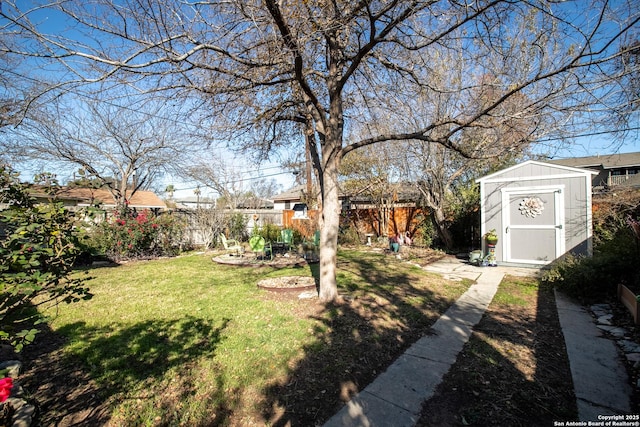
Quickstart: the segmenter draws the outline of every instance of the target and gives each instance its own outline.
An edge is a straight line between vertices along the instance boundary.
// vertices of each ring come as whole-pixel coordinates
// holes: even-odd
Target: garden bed
[[[257,283],[258,288],[274,292],[288,292],[297,291],[316,290],[316,283],[314,277],[296,276],[285,276],[281,277],[264,279]]]
[[[270,267],[279,268],[299,266],[303,266],[309,264],[309,262],[303,258],[296,255],[288,254],[275,256],[271,259],[263,257],[257,257],[251,253],[247,253],[240,255],[228,254],[224,254],[212,257],[212,261],[219,264],[232,265],[244,267]]]

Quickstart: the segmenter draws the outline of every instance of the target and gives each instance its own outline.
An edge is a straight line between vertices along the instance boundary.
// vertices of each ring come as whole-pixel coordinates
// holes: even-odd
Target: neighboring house
[[[594,191],[606,189],[621,185],[636,187],[640,188],[640,152],[634,153],[625,153],[573,158],[549,160],[546,162],[572,167],[586,168],[597,172],[592,181]]]
[[[417,207],[419,196],[418,192],[407,189],[395,193],[383,204],[377,203],[364,195],[349,195],[340,190],[339,198],[343,215],[343,220],[347,220],[365,235],[376,236],[388,236],[397,232],[402,233],[409,231],[413,237],[417,218],[420,211]],[[280,210],[283,214],[283,226],[298,229],[305,235],[317,228],[317,218],[318,210],[309,209],[305,201],[306,186],[299,185],[274,197],[274,210]]]
[[[90,207],[99,204],[101,209],[106,211],[113,210],[116,206],[115,200],[112,195],[108,190],[103,188],[97,189],[91,188],[69,187],[60,187],[56,192],[56,199],[60,201],[70,210],[78,210],[79,208]],[[128,206],[139,211],[147,209],[156,212],[166,209],[166,205],[155,193],[148,191],[138,190],[129,200]],[[37,200],[46,200],[50,198],[41,186],[30,186],[30,194]]]
[[[298,185],[288,190],[273,197],[273,209],[281,211],[289,210],[293,210],[296,204],[307,204],[302,201],[305,197],[306,189],[306,185]],[[314,196],[317,201],[317,194]]]
[[[177,209],[195,209],[202,208],[207,209],[216,207],[216,200],[206,197],[189,196],[187,197],[174,197],[173,200]]]

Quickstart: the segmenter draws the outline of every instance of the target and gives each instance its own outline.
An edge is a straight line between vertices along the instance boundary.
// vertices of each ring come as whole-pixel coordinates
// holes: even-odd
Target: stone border
[[[302,276],[282,276],[284,277],[262,279],[257,283],[257,287],[261,289],[273,292],[291,292],[314,291],[317,289],[314,277]],[[270,284],[277,280],[283,280],[288,279],[295,282],[303,282],[298,286],[270,286]],[[304,284],[306,282],[309,284]]]

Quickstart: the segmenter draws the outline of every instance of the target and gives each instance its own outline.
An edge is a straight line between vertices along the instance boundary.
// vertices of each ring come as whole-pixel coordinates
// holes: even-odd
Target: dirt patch
[[[81,361],[72,359],[63,355],[61,348],[64,343],[64,339],[45,327],[37,336],[35,343],[26,347],[20,354],[15,355],[16,360],[22,360],[24,372],[19,379],[20,383],[27,392],[27,396],[35,396],[27,400],[36,407],[36,415],[33,426],[54,426],[62,427],[80,425],[106,425],[108,421],[110,412],[104,393],[83,368]]]
[[[565,346],[558,319],[554,297],[552,291],[526,285],[505,285],[500,288],[508,297],[496,296],[457,360],[438,387],[435,396],[424,405],[418,426],[504,425],[515,426],[553,426],[553,421],[577,419],[577,409]]]

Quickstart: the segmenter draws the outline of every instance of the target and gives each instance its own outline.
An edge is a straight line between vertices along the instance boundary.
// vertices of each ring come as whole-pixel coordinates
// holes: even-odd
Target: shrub
[[[228,222],[229,236],[226,237],[230,238],[235,239],[239,241],[247,241],[247,229],[248,219],[241,213],[235,213],[229,216]]]
[[[160,253],[166,256],[176,256],[184,247],[185,235],[187,224],[186,219],[174,215],[166,214],[162,214],[155,219],[156,223],[158,226],[158,235],[156,240],[156,244]]]
[[[274,224],[267,223],[261,226],[262,227],[257,227],[253,229],[252,235],[258,235],[263,237],[267,241],[275,242],[281,239],[281,228]]]
[[[115,212],[113,216],[97,225],[94,231],[94,243],[100,251],[113,260],[131,259],[175,255],[179,250],[180,244],[186,223],[170,215],[154,216],[148,209],[138,213],[126,208]]]
[[[415,238],[413,240],[413,245],[430,248],[433,244],[433,240],[436,232],[431,219],[425,215],[416,230]]]
[[[347,227],[341,228],[338,237],[338,243],[345,245],[357,245],[361,244],[360,236],[354,224],[350,223]]]
[[[614,203],[600,202],[599,206],[594,213],[594,253],[592,257],[579,257],[568,255],[553,263],[550,270],[543,276],[543,282],[554,286],[560,290],[584,302],[591,302],[610,298],[616,295],[618,283],[624,284],[635,292],[640,294],[640,272],[637,267],[638,245],[633,227],[634,217],[640,216],[637,192],[635,199],[627,197],[625,203],[620,203],[617,198]]]
[[[34,309],[40,305],[55,305],[62,302],[69,303],[92,297],[88,289],[84,284],[88,277],[72,275],[74,263],[81,250],[81,246],[72,215],[53,197],[58,184],[48,176],[46,189],[50,196],[50,201],[36,204],[28,195],[26,186],[19,182],[15,173],[7,167],[0,166],[0,202],[9,206],[0,212],[0,326],[0,339],[9,343],[18,351],[25,345],[33,341],[37,330],[27,325],[35,325],[45,319]]]

